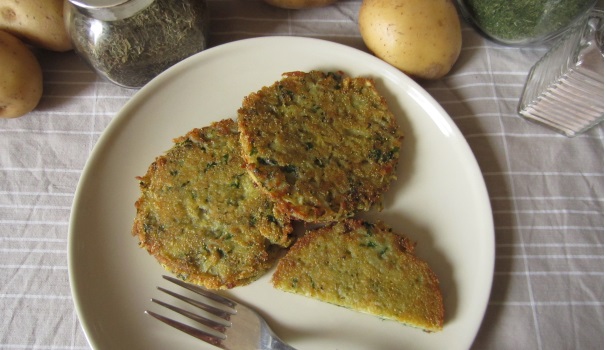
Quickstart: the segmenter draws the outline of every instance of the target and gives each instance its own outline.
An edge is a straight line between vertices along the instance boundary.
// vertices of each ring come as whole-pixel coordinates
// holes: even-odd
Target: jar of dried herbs
[[[75,51],[103,77],[118,85],[129,88],[139,88],[172,65],[207,48],[208,14],[205,0],[68,0],[65,6],[65,19],[67,29],[72,39]]]
[[[563,33],[569,26],[584,15],[596,4],[597,0],[467,0],[456,0],[464,18],[489,38],[499,43],[514,46],[525,46],[547,42]]]

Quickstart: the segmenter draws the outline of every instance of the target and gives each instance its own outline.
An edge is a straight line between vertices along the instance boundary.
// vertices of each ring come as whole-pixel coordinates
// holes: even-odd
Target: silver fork
[[[174,311],[199,323],[215,331],[211,332],[190,326],[148,310],[144,312],[173,327],[199,339],[222,349],[235,349],[239,350],[252,349],[296,350],[278,338],[261,316],[249,307],[214,293],[202,287],[186,283],[178,279],[168,276],[163,276],[163,278],[208,299],[225,306],[219,308],[204,302],[192,299],[158,286],[159,290],[215,316],[226,322],[217,321],[171,305],[156,299],[150,299],[155,303]]]

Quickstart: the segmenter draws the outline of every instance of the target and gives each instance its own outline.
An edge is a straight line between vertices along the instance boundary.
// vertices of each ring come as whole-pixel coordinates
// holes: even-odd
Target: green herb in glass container
[[[141,87],[160,73],[176,63],[206,48],[207,40],[208,17],[205,0],[70,0],[71,4],[66,5],[66,24],[77,53],[85,59],[101,76],[118,85],[131,88]]]
[[[595,5],[596,0],[457,0],[458,4],[464,17],[470,22],[476,26],[486,35],[493,40],[507,45],[527,45],[549,41],[560,34],[572,23]]]

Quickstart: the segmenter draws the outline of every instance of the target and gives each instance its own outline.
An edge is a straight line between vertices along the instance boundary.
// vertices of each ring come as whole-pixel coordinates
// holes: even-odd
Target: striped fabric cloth
[[[468,26],[464,24],[462,53],[451,73],[441,80],[420,83],[448,112],[467,140],[479,164],[488,189],[495,222],[496,258],[493,288],[484,322],[474,344],[473,349],[603,349],[604,343],[604,131],[602,124],[575,138],[566,138],[542,126],[528,122],[517,115],[517,104],[529,69],[546,51],[545,47],[517,48],[501,46],[485,39]],[[44,74],[44,95],[38,107],[26,116],[12,120],[0,120],[0,315],[0,349],[90,349],[75,313],[70,290],[67,266],[68,222],[75,189],[89,155],[99,137],[115,115],[135,92],[100,80],[73,52],[57,53],[38,51]],[[326,8],[296,11],[282,10],[254,0],[208,0],[211,16],[211,46],[246,38],[276,35],[313,37],[345,44],[366,51],[356,25],[360,0],[342,0]]]

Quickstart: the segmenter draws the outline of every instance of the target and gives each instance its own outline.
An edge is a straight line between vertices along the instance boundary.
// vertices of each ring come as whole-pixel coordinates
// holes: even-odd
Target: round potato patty
[[[144,176],[139,177],[141,194],[135,205],[137,210],[132,232],[139,238],[140,244],[167,269],[187,281],[215,289],[231,288],[251,282],[268,270],[275,263],[277,248],[290,246],[292,228],[289,217],[275,208],[272,201],[254,184],[248,175],[240,152],[238,130],[235,121],[227,119],[200,129],[194,129],[182,137],[175,139],[175,145],[163,155],[156,158]]]
[[[378,92],[372,79],[347,77],[341,73],[328,73],[313,71],[308,73],[300,72],[285,73],[280,81],[247,96],[238,112],[238,125],[243,154],[249,173],[255,182],[276,201],[277,205],[293,217],[308,222],[330,222],[353,216],[357,212],[367,210],[380,203],[383,194],[394,179],[403,136],[394,116],[388,108],[385,100]]]

